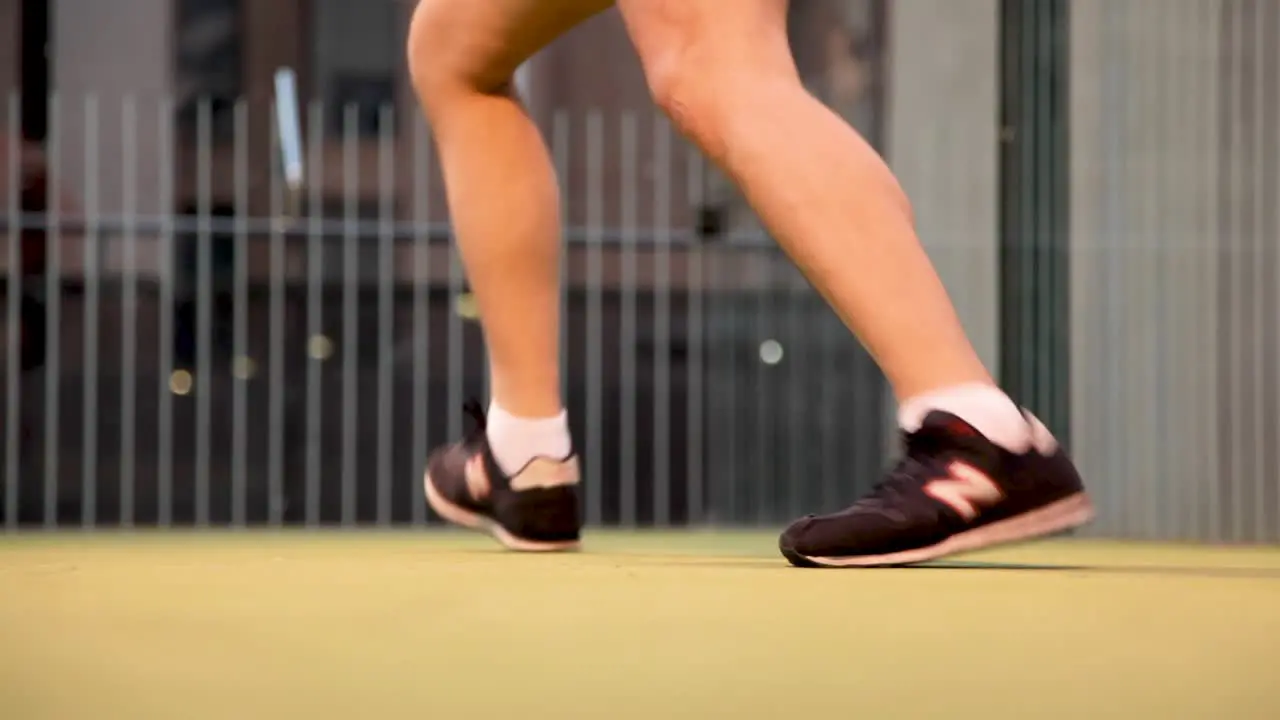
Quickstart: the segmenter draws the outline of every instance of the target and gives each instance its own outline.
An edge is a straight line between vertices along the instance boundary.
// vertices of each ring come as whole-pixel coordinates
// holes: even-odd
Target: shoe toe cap
[[[857,556],[892,552],[906,546],[925,544],[933,539],[936,524],[903,522],[902,518],[879,512],[858,512],[852,509],[829,515],[808,515],[795,521],[780,535],[779,548],[789,559],[794,555],[812,558]]]
[[[815,515],[807,515],[790,524],[781,534],[779,540],[779,547],[784,553],[793,552],[804,554],[809,554],[813,549],[811,538],[815,526],[819,518]]]

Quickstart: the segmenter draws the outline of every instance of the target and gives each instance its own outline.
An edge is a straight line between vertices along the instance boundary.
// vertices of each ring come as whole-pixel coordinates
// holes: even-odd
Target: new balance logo
[[[483,455],[477,454],[470,458],[465,467],[464,478],[469,492],[474,500],[483,501],[489,496],[491,488],[484,464]]]
[[[923,490],[933,498],[948,505],[967,521],[973,521],[983,508],[993,505],[1003,497],[1002,491],[987,475],[968,465],[960,462],[953,462],[949,468],[951,477],[930,481]]]

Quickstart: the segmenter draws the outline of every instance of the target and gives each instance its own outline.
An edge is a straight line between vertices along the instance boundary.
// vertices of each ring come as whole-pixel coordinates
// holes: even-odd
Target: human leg
[[[732,177],[772,232],[878,360],[901,400],[959,384],[993,382],[961,328],[945,291],[915,235],[909,200],[884,162],[856,131],[802,87],[787,43],[785,0],[745,0],[730,14],[716,0],[624,0],[619,4],[642,58],[656,102],[671,115],[675,123]]]
[[[902,428],[910,435],[926,432],[931,441],[908,446],[918,462],[905,470],[916,487],[907,495],[926,498],[910,510],[926,517],[939,512],[955,516],[952,525],[928,527],[914,540],[888,529],[890,551],[849,537],[860,533],[842,520],[805,519],[784,534],[784,545],[817,545],[792,554],[820,557],[882,558],[919,540],[935,545],[928,533],[944,533],[939,541],[1002,517],[999,507],[1016,509],[1018,517],[1048,504],[1084,496],[1073,468],[1044,438],[1040,426],[996,387],[965,334],[949,298],[915,234],[910,204],[886,164],[852,128],[802,88],[786,36],[787,0],[738,0],[730,14],[721,0],[620,0],[619,4],[646,71],[655,99],[677,125],[735,180],[766,225],[878,361],[900,402]],[[994,490],[970,472],[968,485],[936,485],[933,480],[950,481],[951,456],[963,456],[983,474],[995,477]],[[1077,524],[1089,513],[1082,502],[1029,529],[1030,534],[1055,530],[1054,523]],[[1041,476],[1029,499],[999,485]],[[946,493],[958,487],[989,510],[977,518],[968,499]],[[950,443],[952,429],[970,439]],[[1014,460],[1027,455],[1044,462]],[[980,452],[975,436],[988,446]]]
[[[605,0],[422,0],[415,9],[408,38],[408,59],[414,86],[432,128],[443,168],[450,213],[469,283],[477,299],[491,368],[492,403],[489,414],[473,412],[483,432],[434,454],[429,464],[426,491],[433,508],[452,521],[491,529],[505,544],[522,549],[560,549],[577,541],[578,524],[572,487],[578,480],[559,385],[560,224],[557,182],[545,143],[513,92],[513,75],[521,63],[559,34],[611,4]]]

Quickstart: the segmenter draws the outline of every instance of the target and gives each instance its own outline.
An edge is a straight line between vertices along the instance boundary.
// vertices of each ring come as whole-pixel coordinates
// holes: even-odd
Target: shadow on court
[[[1129,575],[1153,575],[1215,578],[1219,579],[1270,580],[1280,581],[1280,568],[1224,568],[1204,566],[1153,566],[1131,565],[1062,565],[953,560],[935,562],[904,567],[896,569],[929,570],[1039,571],[1048,571]]]

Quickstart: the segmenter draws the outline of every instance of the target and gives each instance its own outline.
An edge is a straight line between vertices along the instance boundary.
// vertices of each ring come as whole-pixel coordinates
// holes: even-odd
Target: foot
[[[512,550],[535,552],[574,550],[579,546],[581,526],[577,490],[579,471],[576,455],[571,455],[563,459],[535,458],[514,475],[508,476],[498,466],[491,453],[485,430],[485,416],[478,404],[469,404],[467,409],[477,427],[462,441],[438,449],[429,457],[424,478],[425,496],[430,507],[443,518],[457,525],[490,533],[503,545]]]
[[[905,436],[906,456],[870,494],[842,512],[823,516],[808,516],[793,523],[780,537],[780,551],[793,565],[805,567],[862,567],[911,564],[996,545],[1049,535],[1084,525],[1095,515],[1076,469],[1045,427],[1027,412],[1032,441],[1027,448],[1010,450],[993,443],[962,419],[937,410],[926,417],[920,429]]]

